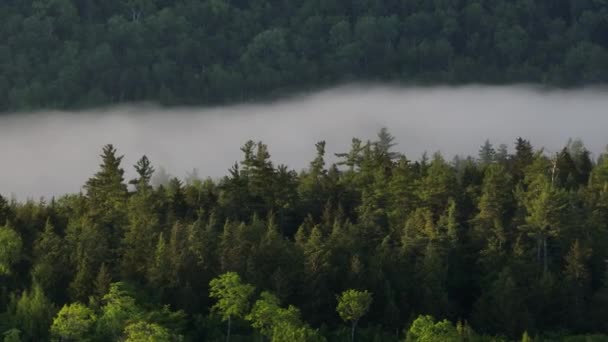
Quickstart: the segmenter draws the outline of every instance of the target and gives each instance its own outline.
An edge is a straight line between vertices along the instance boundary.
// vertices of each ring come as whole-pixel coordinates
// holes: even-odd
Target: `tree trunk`
[[[547,238],[545,235],[543,238],[543,275],[547,275],[546,274],[548,270],[547,251]]]
[[[231,324],[231,318],[229,315],[228,319],[228,323],[227,334],[226,341],[229,342],[230,340]]]
[[[537,263],[540,267],[541,263],[541,254],[542,244],[542,240],[539,236],[539,238],[537,238]]]
[[[355,338],[355,332],[356,326],[358,321],[356,320],[354,320],[352,324],[351,331],[351,342],[354,342]]]

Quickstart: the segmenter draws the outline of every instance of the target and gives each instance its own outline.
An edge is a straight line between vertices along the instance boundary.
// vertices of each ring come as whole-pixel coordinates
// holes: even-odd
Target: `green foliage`
[[[432,316],[425,315],[427,316],[419,316],[412,324],[406,334],[406,342],[456,342],[462,340],[453,324],[446,320],[436,322]]]
[[[152,324],[142,321],[138,321],[140,322],[133,323],[126,326],[124,330],[125,342],[165,342],[171,340],[171,336],[168,330],[156,324]]]
[[[312,329],[300,319],[300,313],[298,309],[292,306],[285,308],[280,307],[279,300],[273,295],[267,292],[263,292],[255,303],[251,311],[246,317],[247,321],[251,321],[252,327],[260,331],[260,333],[274,342],[305,341],[322,341],[323,339],[316,331]]]
[[[3,339],[4,342],[20,342],[22,341],[20,337],[21,333],[22,332],[18,329],[11,329],[3,333],[4,338]]]
[[[252,285],[242,283],[239,274],[231,271],[223,274],[216,278],[211,280],[209,284],[210,288],[209,296],[217,300],[212,309],[217,311],[221,316],[223,321],[228,321],[227,334],[227,340],[230,340],[231,328],[231,322],[232,318],[244,318],[249,309],[250,304],[249,300],[255,289]]]
[[[118,338],[123,331],[126,325],[131,321],[135,321],[142,315],[141,310],[137,305],[133,296],[132,290],[124,283],[111,283],[109,292],[102,298],[103,304],[99,317],[97,321],[97,333],[101,336],[107,336],[113,339]]]
[[[45,295],[40,286],[34,285],[31,291],[24,291],[17,301],[15,307],[15,311],[13,315],[13,323],[19,330],[23,332],[22,339],[35,341],[48,339],[48,333],[56,311],[54,306]]]
[[[23,243],[19,234],[9,227],[4,227],[0,226],[0,276],[5,275],[10,275],[12,272],[12,267],[21,257]]]
[[[351,289],[342,293],[338,298],[338,303],[337,310],[341,318],[346,321],[358,321],[361,317],[367,313],[372,302],[372,295],[367,291],[359,291]]]
[[[254,287],[248,284],[243,284],[238,274],[234,272],[228,272],[210,281],[210,297],[216,299],[217,301],[213,308],[218,311],[224,320],[234,317],[243,318],[249,309],[249,300],[255,289]]]
[[[608,156],[592,161],[581,142],[572,141],[556,155],[534,150],[529,142],[518,138],[513,155],[503,146],[494,151],[487,143],[481,158],[458,158],[450,163],[438,154],[431,159],[410,160],[395,151],[395,138],[384,128],[374,142],[353,139],[350,152],[338,154],[337,163],[328,165],[323,141],[316,145],[317,153],[309,168],[299,173],[273,163],[265,143],[249,141],[242,148],[244,157],[223,179],[201,181],[193,171],[185,181],[170,177],[161,185],[151,185],[152,163],[143,157],[136,165],[135,187],[126,188],[120,157],[111,145],[104,147],[100,169],[86,184],[86,194],[70,195],[41,202],[0,200],[0,219],[7,222],[0,230],[0,332],[22,340],[122,340],[126,339],[221,340],[321,341],[355,339],[362,341],[402,341],[403,323],[422,314],[438,316],[439,322],[423,316],[412,325],[409,340],[518,341],[527,330],[535,340],[602,339],[608,331],[605,322],[608,304]],[[380,51],[378,28],[396,24],[391,14],[383,19],[369,17],[352,25],[344,18],[333,28],[335,43],[354,56],[361,46],[353,43],[354,35],[365,36],[367,47]],[[144,33],[134,28],[146,22],[161,2],[126,2],[124,9],[131,19],[115,18],[117,37]],[[311,44],[311,40],[291,41],[285,27],[259,37],[259,46],[250,46],[251,69],[267,47],[270,54],[282,54],[294,44]],[[483,27],[486,6],[468,5],[463,24]],[[414,14],[403,24],[410,30],[433,31],[432,16]],[[236,5],[218,1],[210,8],[192,10],[212,24],[216,17],[205,15],[207,9],[229,17]],[[502,44],[519,44],[525,41],[517,30],[504,29],[499,38]],[[162,21],[164,26],[181,23],[169,10]],[[55,1],[51,6],[36,5],[41,11],[72,6]],[[353,3],[353,12],[376,7],[370,3]],[[171,65],[158,65],[155,72],[170,73]],[[410,42],[424,49],[443,44]],[[362,62],[370,70],[379,67],[373,59]],[[288,60],[269,62],[266,68],[275,68]],[[316,19],[310,23],[320,29],[325,26]],[[111,2],[105,2],[103,11],[112,11]],[[328,12],[338,4],[324,3]],[[518,59],[522,55],[510,54],[504,59]],[[253,304],[255,288],[262,293]],[[444,319],[463,320],[455,326]],[[342,326],[342,320],[351,323],[350,329]]]
[[[51,334],[56,337],[66,341],[84,341],[89,340],[95,323],[97,318],[93,311],[84,305],[79,303],[73,303],[62,307],[53,321],[51,328]]]
[[[343,320],[352,324],[351,341],[354,341],[355,331],[357,325],[362,316],[364,316],[368,311],[372,302],[372,294],[366,290],[364,291],[350,289],[345,291],[339,296],[337,296],[338,304],[336,309],[338,313]]]
[[[214,104],[276,96],[289,91],[303,90],[351,81],[389,81],[407,84],[496,83],[539,83],[562,86],[602,83],[608,81],[608,42],[605,38],[606,2],[597,1],[537,3],[529,1],[501,1],[491,6],[479,1],[398,3],[370,1],[320,3],[315,1],[250,3],[212,0],[175,2],[138,0],[73,3],[69,1],[42,2],[34,0],[5,2],[0,9],[1,60],[7,62],[0,65],[0,111],[100,106],[117,103],[151,101],[169,105]],[[177,44],[166,44],[168,37],[179,37]]]

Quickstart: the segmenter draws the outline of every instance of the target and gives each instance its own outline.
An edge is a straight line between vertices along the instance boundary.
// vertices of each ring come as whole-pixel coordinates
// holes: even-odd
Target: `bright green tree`
[[[123,331],[126,325],[131,321],[135,321],[143,313],[136,303],[134,298],[133,291],[127,284],[120,282],[110,284],[110,290],[102,299],[103,305],[101,309],[101,313],[97,322],[97,329],[100,336],[106,336],[112,339],[117,339]]]
[[[462,340],[458,333],[457,329],[453,325],[452,323],[446,320],[436,322],[432,316],[425,315],[427,316],[419,316],[412,324],[406,334],[406,342],[457,342]]]
[[[260,297],[255,303],[251,311],[245,318],[252,322],[252,327],[260,331],[260,333],[268,338],[273,342],[308,341],[318,341],[320,337],[317,332],[312,329],[300,319],[300,313],[298,309],[290,305],[288,308],[281,307],[278,298],[269,292],[263,292]]]
[[[230,341],[231,324],[232,318],[244,318],[249,308],[249,299],[255,290],[253,286],[242,283],[240,276],[234,272],[228,272],[210,281],[210,297],[218,300],[211,309],[218,311],[222,317],[222,320],[228,322],[226,341]]]
[[[351,341],[354,341],[356,328],[359,321],[368,311],[372,302],[372,294],[366,290],[362,291],[351,289],[343,292],[337,299],[338,299],[337,311],[342,319],[347,322],[351,322]]]
[[[55,318],[51,327],[51,334],[63,341],[85,341],[90,340],[92,330],[96,320],[96,316],[94,312],[83,304],[77,303],[64,305]]]
[[[171,335],[169,331],[165,328],[157,324],[153,324],[142,321],[137,321],[139,322],[132,323],[126,326],[124,330],[124,342],[165,342],[171,340]]]

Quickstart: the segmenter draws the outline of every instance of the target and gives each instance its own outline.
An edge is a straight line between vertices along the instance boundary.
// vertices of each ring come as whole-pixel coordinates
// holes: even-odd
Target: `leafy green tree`
[[[135,321],[142,314],[141,310],[136,303],[133,294],[133,290],[125,283],[118,282],[110,285],[110,290],[102,299],[103,305],[101,308],[101,312],[97,321],[97,331],[100,336],[105,336],[111,339],[118,339],[122,333],[126,325],[131,321]]]
[[[351,341],[354,341],[356,328],[359,321],[368,311],[372,302],[372,295],[367,291],[359,291],[351,289],[344,292],[339,296],[337,296],[338,302],[337,309],[336,309],[342,319],[347,322],[351,322]]]
[[[142,321],[130,324],[125,327],[124,332],[124,342],[163,342],[171,340],[171,335],[168,330],[156,324],[153,324]]]
[[[406,336],[406,342],[429,342],[452,341],[456,342],[462,340],[453,324],[446,320],[436,322],[432,316],[425,315],[427,316],[419,316],[412,324],[408,330]]]
[[[79,303],[71,303],[73,304],[64,305],[54,319],[50,330],[52,335],[59,338],[64,341],[85,341],[90,340],[94,325],[97,318],[93,311],[84,305]]]
[[[322,340],[318,333],[301,321],[299,310],[291,305],[287,308],[282,308],[277,297],[267,292],[263,292],[255,303],[251,311],[245,318],[252,322],[252,327],[259,330],[261,334],[265,336],[274,342],[303,341],[320,341]]]
[[[226,340],[230,341],[231,322],[232,318],[244,318],[249,308],[249,299],[255,290],[253,286],[242,283],[239,275],[234,272],[228,272],[210,281],[210,297],[218,300],[212,309],[219,311],[223,321],[228,321]]]

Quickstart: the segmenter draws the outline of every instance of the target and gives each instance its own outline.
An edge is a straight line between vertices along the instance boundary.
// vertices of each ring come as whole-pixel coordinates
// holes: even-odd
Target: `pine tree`
[[[23,242],[19,234],[9,227],[4,227],[0,226],[0,246],[3,246],[0,250],[0,276],[11,274],[13,265],[18,262],[22,255]]]
[[[425,176],[416,182],[416,193],[421,207],[429,208],[436,218],[445,210],[449,198],[454,197],[456,181],[454,170],[450,166],[443,158],[440,154],[435,154]]]
[[[150,182],[154,173],[154,168],[151,164],[150,160],[145,155],[140,158],[134,166],[134,167],[138,175],[139,176],[128,183],[135,185],[137,191],[140,192],[147,191],[151,190]]]
[[[22,293],[15,306],[15,311],[13,314],[14,325],[23,333],[22,339],[27,340],[36,341],[47,340],[49,329],[56,311],[55,307],[45,295],[41,287],[36,284],[34,284],[31,290],[27,290]]]
[[[537,246],[537,260],[542,269],[544,275],[548,270],[548,242],[549,238],[558,236],[560,230],[564,228],[564,218],[567,214],[565,210],[568,204],[567,199],[563,191],[553,187],[547,177],[539,177],[530,187],[529,195],[524,204],[527,212],[525,219],[525,224],[521,227],[528,235],[536,240]]]
[[[92,221],[88,228],[92,230],[97,230],[91,235],[103,235],[103,239],[98,240],[98,243],[105,240],[108,255],[106,255],[107,259],[95,260],[94,268],[98,268],[102,261],[107,261],[108,266],[112,271],[118,262],[119,247],[126,222],[127,185],[124,182],[124,171],[120,166],[123,156],[117,156],[115,148],[110,144],[103,147],[102,157],[102,163],[98,172],[86,182],[85,187],[89,204],[89,215]]]
[[[585,301],[588,294],[590,277],[588,268],[586,264],[591,252],[581,245],[578,239],[574,241],[565,259],[564,277],[566,281],[566,290],[568,294],[568,307],[569,316],[576,322],[571,322],[580,329],[586,322],[585,317],[587,313],[585,309]]]
[[[528,165],[532,164],[534,157],[534,152],[532,146],[529,141],[518,137],[515,144],[515,149],[516,151],[513,157],[513,168],[512,172],[514,176],[514,180],[517,182],[523,179],[524,175],[524,172]]]
[[[99,300],[100,299],[103,298],[108,292],[110,290],[110,286],[112,282],[112,278],[104,262],[102,264],[98,272],[95,281],[95,294]]]
[[[409,214],[417,204],[415,200],[414,189],[415,176],[409,161],[405,157],[401,157],[392,171],[392,176],[388,185],[389,199],[389,210],[388,214],[391,227],[397,227],[401,226]]]
[[[351,173],[360,165],[361,161],[361,152],[363,148],[361,140],[353,137],[351,145],[351,150],[347,153],[336,153],[335,156],[339,158],[343,158],[344,160],[337,163],[337,165],[346,165]]]
[[[504,252],[506,246],[508,235],[507,227],[508,217],[513,205],[511,178],[502,165],[498,164],[492,164],[486,168],[481,189],[481,195],[478,206],[479,211],[472,221],[474,229],[473,233],[475,240],[481,242],[481,248],[491,255],[497,256]]]
[[[425,248],[423,256],[417,260],[416,271],[416,277],[418,286],[421,290],[421,294],[418,299],[420,300],[420,311],[439,317],[445,316],[449,311],[446,284],[447,286],[447,270],[445,266],[446,262],[442,256],[440,251],[435,244],[429,242]]]
[[[101,157],[102,163],[98,172],[86,182],[85,187],[94,214],[104,216],[117,211],[122,211],[127,195],[127,188],[124,182],[124,170],[119,166],[124,156],[117,156],[115,148],[110,143],[103,148]]]
[[[489,165],[495,161],[496,159],[496,152],[489,140],[486,140],[479,150],[479,162],[481,166],[485,166]]]
[[[325,168],[325,162],[324,158],[325,152],[325,141],[320,141],[316,145],[317,154],[315,158],[310,164],[308,171],[302,174],[299,181],[298,192],[300,194],[303,204],[303,210],[315,217],[319,217],[321,214],[321,210],[325,193],[325,179],[327,175],[327,171]]]
[[[171,262],[169,248],[162,232],[158,238],[157,244],[155,250],[153,260],[148,270],[148,281],[157,289],[162,293],[165,288],[169,288],[176,280],[171,278]]]
[[[141,280],[145,277],[146,271],[150,266],[149,264],[151,259],[148,254],[155,248],[161,228],[159,213],[160,207],[158,199],[154,192],[148,188],[145,181],[141,180],[138,190],[128,201],[128,214],[127,212],[128,223],[122,240],[121,249],[121,273],[125,279]]]
[[[374,149],[373,149],[375,157],[377,164],[390,169],[392,161],[399,158],[400,154],[391,150],[394,146],[398,145],[394,141],[395,137],[391,135],[386,127],[380,129],[377,135],[378,140],[374,141],[373,144]]]

